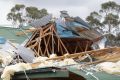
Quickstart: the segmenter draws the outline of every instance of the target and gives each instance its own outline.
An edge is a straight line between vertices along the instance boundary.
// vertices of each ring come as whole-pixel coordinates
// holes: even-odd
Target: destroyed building
[[[29,40],[26,44],[25,46],[30,48],[34,51],[36,56],[48,56],[53,53],[54,53],[60,56],[66,53],[77,53],[85,51],[92,50],[92,49],[91,45],[95,42],[99,41],[102,37],[102,35],[97,31],[96,31],[84,21],[79,17],[70,17],[67,12],[68,11],[61,11],[61,13],[60,18],[54,19],[53,21],[52,16],[51,14],[50,14],[40,19],[34,21],[30,23],[35,29],[31,31],[33,32],[33,33]]]
[[[24,41],[24,44],[20,45],[14,44],[8,41],[7,42],[11,45],[10,50],[7,45],[4,50],[3,54],[8,53],[6,54],[10,54],[14,52],[11,51],[15,51],[13,55],[12,56],[12,57],[4,55],[6,56],[4,58],[1,58],[2,65],[4,61],[8,63],[5,68],[1,76],[2,80],[17,80],[15,79],[22,80],[28,79],[35,80],[81,80],[79,79],[85,80],[89,79],[93,80],[94,79],[98,80],[107,79],[107,80],[111,79],[115,79],[119,80],[119,77],[116,78],[116,75],[112,76],[104,73],[104,74],[100,72],[95,72],[94,69],[102,71],[101,70],[107,73],[112,74],[119,74],[120,54],[120,49],[119,47],[107,48],[103,49],[93,50],[92,49],[91,45],[100,41],[103,37],[99,32],[95,30],[79,17],[70,17],[67,13],[66,11],[61,11],[61,17],[57,19],[53,19],[51,14],[48,15],[40,19],[34,21],[30,24],[35,28],[27,29],[24,30],[26,31],[18,32],[19,30],[11,28],[13,29],[6,28],[6,31],[10,31],[19,35],[26,34],[23,36],[18,36],[17,35],[16,40],[20,42]],[[25,32],[33,32],[31,36],[25,36],[28,34]],[[13,38],[16,34],[12,35],[6,35],[13,39],[14,40]],[[106,61],[114,61],[112,62],[104,62]],[[26,42],[26,38],[28,39],[27,44]],[[90,74],[87,77],[86,74]],[[8,50],[6,50],[6,47],[7,47]],[[11,64],[15,64],[16,65],[11,65]],[[12,50],[12,46],[14,50]],[[87,60],[88,58],[88,61],[84,61]],[[113,62],[116,61],[118,62]]]

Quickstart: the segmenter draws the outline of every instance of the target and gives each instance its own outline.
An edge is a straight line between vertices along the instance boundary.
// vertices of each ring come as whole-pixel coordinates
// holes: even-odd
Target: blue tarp
[[[65,24],[61,22],[61,19],[57,19],[59,20],[56,20],[56,24],[57,32],[58,33],[60,37],[77,37],[77,35],[73,34],[72,31],[69,30],[65,28],[63,28],[67,26]]]
[[[6,39],[5,38],[0,36],[0,44],[4,44],[6,41]]]
[[[60,37],[70,37],[68,38],[73,37],[78,37],[77,32],[76,33],[74,29],[75,27],[82,28],[89,29],[89,27],[85,26],[78,22],[72,21],[65,21],[67,22],[64,21],[60,18],[55,21],[56,23],[57,33],[58,33]]]

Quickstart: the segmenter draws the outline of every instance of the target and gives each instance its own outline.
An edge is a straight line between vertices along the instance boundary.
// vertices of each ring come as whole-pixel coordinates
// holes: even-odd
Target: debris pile
[[[93,29],[85,22],[79,17],[70,17],[65,11],[61,11],[61,18],[53,20],[52,17],[52,15],[48,15],[46,16],[41,19],[35,21],[30,24],[36,29],[30,30],[31,33],[32,31],[33,33],[31,37],[27,43],[26,43],[25,47],[31,48],[35,53],[35,56],[45,56],[49,57],[51,53],[52,54],[57,54],[57,56],[61,56],[67,53],[72,54],[85,51],[92,50],[92,49],[91,45],[95,42],[96,42],[102,39],[102,35],[97,31],[96,31]],[[30,32],[28,31],[26,31],[26,32]]]
[[[96,68],[100,71],[104,71],[110,74],[116,74],[120,75],[120,61],[116,62],[104,62],[96,65]]]
[[[12,65],[5,67],[5,68],[2,75],[1,76],[2,80],[10,80],[11,78],[11,76],[13,76],[15,72],[23,71],[27,70],[32,69],[30,64],[28,63],[17,63],[19,64]]]
[[[116,61],[120,60],[120,48],[117,47],[100,49],[96,50],[92,50],[92,44],[99,42],[103,37],[102,36],[99,32],[93,29],[85,22],[80,18],[78,17],[70,17],[67,13],[66,11],[61,11],[61,17],[62,18],[53,20],[51,15],[50,14],[40,19],[36,20],[31,23],[31,26],[34,27],[24,32],[18,32],[17,35],[21,36],[29,32],[33,32],[32,35],[24,46],[17,46],[17,47],[12,44],[11,45],[15,48],[14,53],[15,55],[10,62],[7,64],[5,68],[1,77],[3,80],[10,80],[10,78],[15,72],[24,71],[30,69],[40,68],[47,67],[60,67],[68,65],[74,65],[78,64],[83,67],[88,65],[97,64],[97,67],[101,70],[105,71],[109,73],[116,73],[116,72],[108,70],[106,70],[107,67],[110,67],[105,65],[109,62],[103,63],[100,62],[111,61]],[[16,57],[18,61],[19,59],[19,62],[19,63],[16,62],[17,64],[8,66],[7,65],[9,65],[10,63],[13,64],[12,61],[14,61],[14,58]],[[111,69],[118,64],[118,66],[120,65],[118,61],[117,63],[110,63],[110,65],[114,64],[113,66],[108,69]],[[88,59],[88,63],[86,60],[83,64],[79,63],[80,62],[85,60],[86,59]],[[118,70],[117,74],[118,73],[120,69],[116,67],[114,69],[115,71]],[[5,60],[2,59],[4,64],[4,62]],[[101,63],[102,64],[99,64],[97,63]],[[20,61],[21,60],[22,58],[22,61]]]

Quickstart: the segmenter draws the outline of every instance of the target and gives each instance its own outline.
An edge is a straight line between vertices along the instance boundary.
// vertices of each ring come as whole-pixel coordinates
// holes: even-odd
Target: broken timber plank
[[[97,50],[88,51],[79,53],[70,54],[65,56],[61,56],[54,58],[50,58],[47,60],[56,60],[68,58],[73,58],[74,56],[74,58],[88,54],[93,55],[93,53],[96,54],[100,52],[106,52],[107,50],[108,53],[115,50],[120,52],[120,48],[116,47],[111,47],[113,48],[108,48],[110,49],[106,48]]]
[[[25,32],[24,34],[24,32],[21,31],[16,33],[17,36],[24,35],[25,35],[26,32],[27,33],[36,31],[38,29],[28,29],[30,30],[25,30]]]

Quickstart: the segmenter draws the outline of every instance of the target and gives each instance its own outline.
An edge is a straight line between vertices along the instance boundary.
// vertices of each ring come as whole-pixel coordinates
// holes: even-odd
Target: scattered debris
[[[12,75],[14,75],[15,71],[16,72],[27,70],[32,69],[31,65],[28,63],[17,63],[19,64],[12,65],[5,67],[5,68],[2,75],[1,76],[2,80],[10,80]]]
[[[100,71],[104,71],[110,74],[116,74],[120,75],[120,61],[116,62],[104,62],[96,65],[96,68]]]
[[[80,68],[83,68],[88,65],[94,65],[98,64],[97,67],[100,70],[102,70],[112,74],[120,74],[120,60],[120,48],[118,47],[104,48],[101,46],[103,49],[101,49],[93,50],[92,46],[93,44],[97,44],[98,46],[98,41],[100,44],[100,40],[104,39],[102,35],[97,31],[96,31],[92,28],[84,21],[79,17],[71,17],[68,15],[66,11],[61,11],[61,18],[53,20],[52,19],[52,15],[50,14],[40,19],[31,22],[32,27],[35,27],[22,32],[18,32],[15,34],[21,36],[23,35],[30,32],[33,32],[32,35],[24,46],[19,45],[17,46],[9,42],[9,44],[15,49],[11,50],[13,52],[8,51],[8,53],[12,53],[15,55],[11,56],[7,56],[7,57],[3,59],[3,56],[0,55],[0,59],[2,63],[4,63],[6,67],[5,68],[1,77],[4,80],[10,80],[12,75],[14,75],[15,72],[24,71],[29,69],[33,69],[47,67],[61,67],[71,65],[79,65]],[[16,63],[15,64],[15,65],[6,66],[11,63],[12,65],[14,60]],[[84,64],[84,60],[86,59],[90,59],[87,61],[86,60]],[[98,80],[93,74],[92,76]],[[15,61],[15,58],[18,60],[18,61]],[[106,62],[107,61],[112,61],[113,62]],[[114,60],[117,63],[113,63]],[[82,62],[83,60],[83,63],[79,63]],[[8,60],[9,62],[6,61]],[[103,62],[105,63],[100,63]]]

